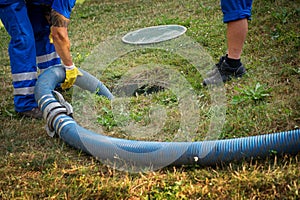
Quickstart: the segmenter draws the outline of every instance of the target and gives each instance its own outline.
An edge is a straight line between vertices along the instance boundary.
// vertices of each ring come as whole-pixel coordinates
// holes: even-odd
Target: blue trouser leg
[[[8,49],[9,52],[11,69],[13,81],[14,93],[14,100],[15,110],[18,112],[22,112],[30,110],[35,107],[37,107],[34,97],[34,87],[37,79],[37,75],[35,45],[32,27],[28,17],[27,12],[26,6],[24,1],[19,1],[10,5],[0,6],[0,18],[11,38]]]
[[[50,6],[38,5],[33,5],[27,4],[28,10],[28,14],[32,25],[35,38],[36,50],[37,60],[37,64],[40,70],[42,71],[50,67],[61,63],[60,59],[57,53],[56,53],[54,45],[50,42],[49,38],[50,32],[50,26],[47,20],[46,15],[48,15],[50,11],[51,7]]]

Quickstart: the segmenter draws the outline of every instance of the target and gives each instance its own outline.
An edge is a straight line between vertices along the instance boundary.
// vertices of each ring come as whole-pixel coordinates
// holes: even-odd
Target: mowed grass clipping
[[[93,157],[71,147],[58,138],[50,138],[44,129],[45,121],[23,118],[14,113],[9,57],[7,52],[9,37],[3,26],[0,30],[0,189],[0,199],[300,199],[300,167],[299,154],[295,156],[274,154],[264,160],[259,158],[208,167],[193,166],[167,167],[154,172],[133,174],[119,171],[104,165]],[[252,19],[249,23],[249,31],[243,52],[242,61],[247,69],[247,75],[241,79],[232,81],[225,85],[227,102],[226,120],[218,139],[235,138],[298,129],[300,125],[300,75],[299,56],[300,44],[299,31],[300,5],[299,1],[265,0],[263,1],[254,1]],[[222,22],[222,14],[219,1],[210,0],[200,1],[189,0],[183,1],[106,1],[86,0],[81,4],[77,4],[72,14],[69,33],[72,44],[72,54],[76,65],[80,67],[96,46],[111,37],[144,27],[167,24],[178,24],[187,27],[186,35],[198,42],[212,57],[216,63],[226,51],[226,27]],[[137,51],[113,61],[100,77],[110,89],[114,89],[121,76],[129,69],[145,63],[159,61],[176,69],[189,81],[203,107],[199,114],[201,121],[197,126],[199,140],[203,139],[202,135],[209,125],[210,99],[208,91],[200,85],[203,80],[185,60],[178,57],[174,58],[166,52],[144,51]],[[178,103],[172,94],[167,91],[132,97],[130,115],[128,119],[145,126],[148,122],[146,116],[150,105],[154,103],[166,106],[168,119],[162,131],[160,140],[170,140],[172,133],[177,132],[179,116],[177,108]],[[97,116],[95,116],[95,122],[101,125],[105,134],[115,137],[131,138],[120,130],[113,116],[109,102],[102,99],[96,99]],[[72,93],[62,93],[71,103]]]

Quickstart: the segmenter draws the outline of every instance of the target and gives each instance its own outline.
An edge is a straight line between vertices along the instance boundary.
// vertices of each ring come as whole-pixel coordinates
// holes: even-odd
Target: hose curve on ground
[[[86,129],[77,124],[69,114],[66,103],[58,101],[53,91],[58,83],[64,82],[65,76],[65,72],[62,66],[56,66],[47,70],[40,75],[35,88],[35,97],[43,114],[44,118],[47,122],[48,131],[55,133],[66,143],[87,153],[92,155],[98,159],[112,164],[116,162],[133,165],[139,168],[145,167],[152,168],[164,167],[168,165],[196,165],[205,166],[214,165],[219,163],[245,159],[250,158],[266,157],[275,152],[278,154],[296,154],[300,152],[300,131],[299,129],[276,133],[239,138],[210,141],[188,142],[157,142],[128,140],[109,137]],[[75,85],[91,92],[95,92],[99,95],[103,95],[110,99],[114,98],[109,90],[98,79],[86,72],[80,69],[84,75],[77,78]]]

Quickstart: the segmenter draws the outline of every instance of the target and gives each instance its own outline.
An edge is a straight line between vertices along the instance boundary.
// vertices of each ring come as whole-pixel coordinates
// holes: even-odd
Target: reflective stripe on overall
[[[33,8],[29,6],[28,12],[24,1],[19,1],[14,3],[2,5],[0,0],[0,17],[7,31],[11,37],[8,50],[9,52],[14,91],[14,100],[15,110],[18,112],[22,112],[30,110],[38,106],[34,98],[34,88],[37,78],[37,70],[36,65],[39,67],[41,71],[51,66],[60,64],[60,60],[55,51],[54,45],[49,42],[50,27],[44,15],[45,10],[35,6]]]
[[[0,18],[11,38],[8,49],[9,52],[11,69],[13,81],[14,93],[14,100],[15,110],[18,112],[24,112],[38,106],[37,105],[34,98],[34,87],[37,79],[36,66],[36,60],[35,45],[32,28],[29,20],[27,15],[27,11],[25,3],[26,2],[20,1],[13,3],[0,6]]]
[[[50,17],[49,15],[51,8],[49,4],[49,6],[41,5],[37,5],[29,4],[28,6],[27,4],[28,14],[29,18],[31,22],[34,34],[35,39],[36,53],[36,59],[37,65],[41,72],[49,67],[54,66],[61,63],[60,59],[57,53],[56,53],[54,45],[50,42],[49,38],[50,32],[50,25],[46,17],[46,16]]]

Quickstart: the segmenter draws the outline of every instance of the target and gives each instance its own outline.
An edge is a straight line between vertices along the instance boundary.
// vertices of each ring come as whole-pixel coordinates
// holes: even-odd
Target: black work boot
[[[221,65],[226,58],[227,54],[224,56],[220,57],[219,62],[214,65],[216,66],[213,66],[213,67],[210,71],[206,73],[207,77],[210,77],[216,74],[217,73],[219,73],[219,68],[220,70]]]
[[[28,117],[30,118],[41,119],[43,118],[42,111],[38,108],[33,108],[33,109],[28,111],[22,112],[17,113],[22,116]]]
[[[227,55],[221,57],[220,60],[211,71],[207,73],[207,77],[209,78],[204,79],[203,84],[205,86],[209,85],[210,84],[217,84],[222,82],[226,82],[232,79],[232,77],[234,78],[238,78],[243,76],[246,72],[246,70],[243,64],[241,63],[236,67],[231,67],[226,61]]]

